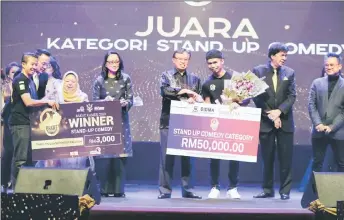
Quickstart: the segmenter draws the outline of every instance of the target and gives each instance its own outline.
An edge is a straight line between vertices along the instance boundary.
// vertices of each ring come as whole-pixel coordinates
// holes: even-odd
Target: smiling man
[[[172,189],[171,182],[172,181],[175,156],[166,154],[168,138],[169,123],[171,102],[172,100],[179,101],[185,101],[189,103],[193,103],[200,98],[201,86],[200,78],[194,74],[194,73],[187,69],[191,57],[191,53],[183,48],[174,52],[172,56],[172,61],[174,65],[174,68],[163,72],[160,79],[160,94],[162,97],[162,107],[160,119],[160,137],[161,155],[159,173],[159,188],[160,194],[157,199],[166,199],[171,198]],[[194,193],[193,187],[190,183],[191,169],[192,163],[189,156],[181,156],[181,167],[182,197],[185,198],[201,199],[202,198]]]
[[[262,109],[260,132],[259,136],[260,140],[260,148],[262,155],[264,167],[263,174],[263,192],[253,198],[265,198],[274,197],[274,167],[275,153],[276,149],[280,165],[280,188],[279,192],[282,200],[286,200],[290,198],[290,193],[292,181],[292,176],[291,172],[292,166],[293,142],[294,134],[294,121],[292,108],[296,98],[295,81],[295,74],[294,70],[284,65],[287,59],[288,47],[284,44],[277,42],[273,42],[268,49],[268,56],[270,60],[267,64],[259,65],[252,70],[259,78],[266,77],[265,80],[269,87],[265,92],[253,99],[255,106]]]
[[[232,72],[224,70],[224,57],[222,52],[216,49],[212,49],[206,53],[206,61],[211,74],[202,86],[202,93],[205,103],[214,104],[221,104],[224,102],[221,98],[222,93],[224,89],[225,80],[230,80],[232,76]],[[228,198],[237,199],[242,198],[238,192],[237,187],[239,179],[238,175],[239,173],[239,161],[233,161],[228,161],[229,168],[228,169],[229,186],[228,186],[226,194]],[[211,185],[212,187],[210,193],[208,194],[208,198],[215,199],[220,196],[220,185],[219,181],[220,171],[220,160],[216,159],[210,159],[210,169]],[[239,104],[243,106],[249,105],[249,99],[244,102]]]
[[[340,56],[330,52],[325,58],[324,67],[326,74],[324,77],[316,79],[313,82],[310,91],[308,108],[310,117],[313,125],[312,134],[313,161],[312,170],[316,172],[321,172],[328,144],[331,145],[337,166],[339,172],[344,172],[344,115],[343,111],[344,95],[344,79],[340,76],[342,67],[342,60]]]
[[[58,105],[55,101],[47,100],[37,100],[37,94],[34,83],[31,79],[33,74],[37,71],[37,64],[38,60],[36,55],[33,53],[24,53],[21,60],[22,68],[22,72],[13,79],[12,105],[11,114],[9,119],[9,123],[11,131],[14,151],[13,156],[13,161],[14,165],[11,171],[13,187],[15,184],[18,173],[21,166],[32,166],[31,132],[30,121],[30,114],[34,109],[36,107],[48,105],[56,109]]]
[[[50,60],[51,54],[48,50],[44,49],[38,49],[36,52],[38,63],[37,61],[37,66],[36,71],[32,76],[34,84],[35,84],[37,92],[37,97],[38,99],[42,99],[45,95],[46,86],[48,81],[48,74],[45,72],[46,70],[50,65]]]

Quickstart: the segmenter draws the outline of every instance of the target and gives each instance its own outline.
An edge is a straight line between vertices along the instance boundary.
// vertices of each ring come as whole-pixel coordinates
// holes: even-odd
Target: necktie
[[[37,93],[35,89],[34,90],[35,86],[35,83],[30,80],[29,86],[30,90],[30,94],[32,99],[38,99]]]
[[[274,88],[275,93],[277,89],[277,71],[278,70],[274,69],[274,73],[272,77],[273,84]]]
[[[35,87],[36,85],[36,90],[38,90],[39,86],[39,80],[37,72],[35,75],[34,73],[34,78],[33,76]]]

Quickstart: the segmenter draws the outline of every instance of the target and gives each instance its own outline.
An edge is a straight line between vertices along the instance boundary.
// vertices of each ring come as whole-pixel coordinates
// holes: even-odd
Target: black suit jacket
[[[296,98],[295,81],[295,71],[287,66],[283,66],[278,70],[278,74],[277,89],[275,93],[272,80],[273,72],[273,68],[269,63],[264,65],[260,65],[254,68],[253,71],[258,77],[265,77],[265,81],[269,86],[265,93],[264,93],[252,99],[257,107],[262,109],[260,132],[269,132],[274,128],[274,124],[268,117],[267,111],[277,109],[281,110],[280,118],[282,123],[281,129],[286,132],[294,132],[294,127],[293,112],[292,108]]]
[[[46,73],[42,73],[40,74],[39,75],[39,86],[37,92],[38,99],[42,99],[45,95],[46,86],[48,81],[48,74]]]

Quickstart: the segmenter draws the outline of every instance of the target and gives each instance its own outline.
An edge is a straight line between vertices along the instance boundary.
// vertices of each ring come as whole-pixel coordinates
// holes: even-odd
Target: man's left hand
[[[324,129],[325,133],[329,134],[332,130],[330,127],[331,126],[324,126]]]
[[[274,121],[274,125],[276,129],[278,129],[282,127],[282,123],[280,118],[276,118]]]
[[[273,121],[275,121],[279,116],[280,118],[281,112],[281,110],[277,109],[273,110],[271,110],[267,112],[268,114],[269,119]]]

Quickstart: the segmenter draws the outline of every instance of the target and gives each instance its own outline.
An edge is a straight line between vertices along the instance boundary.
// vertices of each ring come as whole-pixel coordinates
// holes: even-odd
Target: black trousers
[[[11,175],[13,187],[15,185],[17,177],[20,167],[25,166],[31,166],[33,165],[32,158],[31,137],[31,129],[30,125],[14,125],[10,127],[11,131],[14,150],[13,155],[13,157]]]
[[[292,164],[293,146],[294,132],[285,132],[280,129],[274,129],[269,132],[261,132],[259,137],[260,139],[260,145],[263,162],[264,166],[263,171],[263,183],[262,187],[265,193],[274,193],[274,170],[275,154],[277,149],[277,154],[279,162],[280,168],[280,184],[279,194],[289,194],[292,186]]]
[[[102,194],[108,194],[123,193],[125,192],[124,188],[125,182],[125,167],[127,158],[95,158],[95,170],[97,178],[100,184],[100,190]]]
[[[8,124],[4,124],[3,130],[4,128],[3,143],[3,148],[1,164],[1,185],[6,186],[10,183],[11,179],[11,168],[12,164],[13,152],[14,151],[12,137],[10,129]]]
[[[174,155],[166,155],[167,146],[168,130],[169,129],[160,129],[160,136],[161,154],[159,172],[159,189],[160,193],[169,194],[173,193],[172,192],[171,181],[173,177],[173,172],[175,157]],[[181,171],[182,193],[191,192],[193,188],[190,183],[191,171],[191,157],[181,156]]]
[[[344,140],[336,140],[331,138],[327,136],[319,138],[312,138],[313,159],[312,170],[316,172],[321,172],[323,167],[323,164],[326,152],[328,145],[330,145],[332,149],[333,153],[334,160],[337,166],[337,171],[340,172],[344,172]]]
[[[239,169],[239,161],[223,161],[227,163],[228,163],[229,167],[228,174],[229,181],[229,185],[228,189],[232,189],[237,187],[238,182],[239,178],[238,179]],[[210,162],[210,169],[211,183],[212,187],[220,188],[219,180],[220,170],[220,160],[216,159],[211,159]]]

